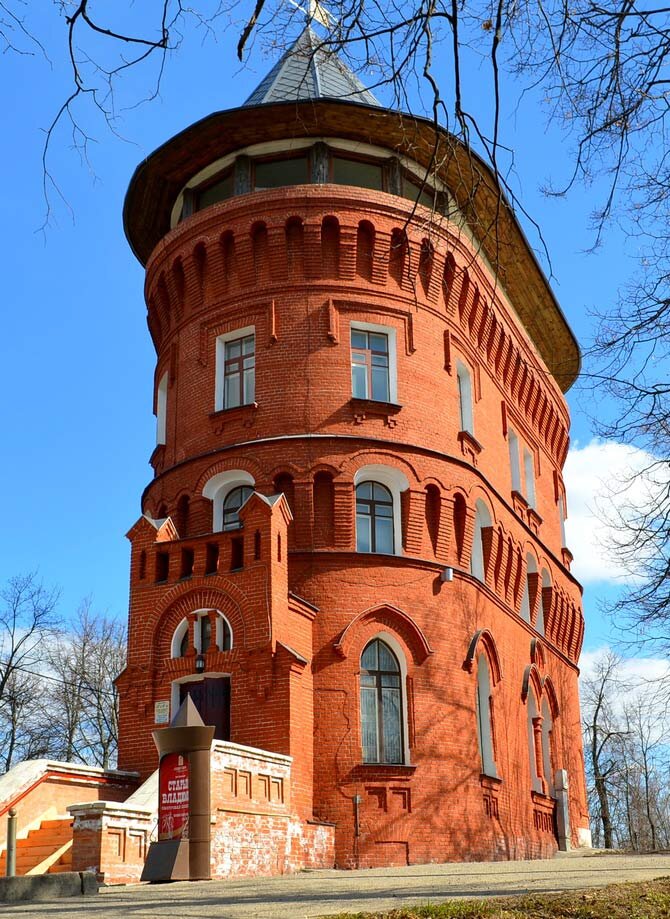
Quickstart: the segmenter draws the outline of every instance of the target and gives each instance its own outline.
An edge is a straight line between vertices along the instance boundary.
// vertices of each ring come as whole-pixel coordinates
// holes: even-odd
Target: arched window
[[[188,621],[185,617],[181,621],[174,632],[171,645],[171,658],[180,658],[187,655],[189,644],[189,630]]]
[[[219,651],[227,651],[232,650],[233,640],[232,631],[230,625],[225,617],[219,613],[216,618],[216,646]]]
[[[536,719],[540,716],[532,683],[529,687],[527,702],[528,736],[529,759],[531,782],[531,790],[543,794],[543,782],[540,774],[535,739],[535,727]]]
[[[249,486],[237,486],[230,491],[224,499],[223,504],[222,529],[225,531],[240,528],[239,510],[253,492],[253,488]]]
[[[212,645],[212,621],[210,617],[210,610],[201,610],[196,613],[196,619],[193,633],[194,639],[194,648],[197,653],[206,653]],[[188,653],[190,642],[190,632],[188,620],[183,618],[174,632],[171,644],[171,658],[183,658]],[[214,637],[216,648],[220,651],[230,651],[233,646],[233,636],[229,622],[219,611],[215,611],[215,632]]]
[[[394,554],[394,519],[393,496],[387,487],[377,482],[365,481],[356,486],[356,532],[357,552],[374,552],[390,554]]]
[[[482,530],[491,526],[491,517],[488,509],[483,501],[477,500],[475,508],[475,520],[470,569],[472,574],[481,581],[485,582],[485,563],[484,548]]]
[[[213,502],[213,514],[212,529],[214,533],[226,529],[233,529],[239,527],[239,519],[237,515],[240,508],[254,490],[255,483],[252,475],[244,470],[229,470],[212,476],[205,484],[202,491],[203,496]],[[230,512],[224,522],[224,508]],[[234,497],[233,492],[238,492]]]
[[[387,644],[379,639],[374,639],[365,648],[361,657],[361,730],[363,763],[400,763],[404,762],[403,709],[400,666],[397,658]]]
[[[551,736],[553,728],[553,721],[549,704],[547,699],[543,697],[541,706],[542,718],[542,753],[543,759],[544,775],[549,795],[554,796],[554,784],[553,780],[554,772],[552,760],[552,751],[551,747],[552,743]]]
[[[485,654],[479,654],[477,670],[476,707],[478,740],[483,774],[497,778],[497,772],[495,762],[491,690],[491,683],[488,662]]]

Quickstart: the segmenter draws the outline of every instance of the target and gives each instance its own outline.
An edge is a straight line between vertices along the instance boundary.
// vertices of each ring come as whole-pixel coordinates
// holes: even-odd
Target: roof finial
[[[308,25],[313,22],[317,22],[326,29],[330,28],[333,19],[331,15],[320,0],[307,0],[307,9],[295,0],[289,0],[293,5],[304,12],[306,21]]]

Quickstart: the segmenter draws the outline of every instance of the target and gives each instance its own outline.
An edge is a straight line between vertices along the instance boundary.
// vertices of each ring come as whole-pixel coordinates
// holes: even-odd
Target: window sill
[[[372,773],[377,773],[386,777],[399,776],[397,777],[413,775],[417,767],[413,764],[366,763],[360,763],[354,767],[354,772],[360,772],[369,776]]]
[[[394,416],[398,414],[402,409],[402,405],[394,403],[353,397],[349,401],[353,411],[354,423],[361,424],[368,417],[376,417],[383,418],[389,427],[394,427],[397,422]]]
[[[470,432],[463,430],[458,432],[457,438],[461,448],[462,454],[476,467],[478,458],[482,450],[482,446]]]
[[[531,797],[534,804],[544,809],[553,811],[555,807],[555,799],[549,795],[535,791],[531,791]]]
[[[243,427],[248,428],[253,426],[256,421],[256,413],[259,407],[257,402],[253,402],[229,408],[220,409],[210,413],[209,416],[214,434],[222,434],[229,423],[241,423]]]
[[[525,497],[517,490],[515,489],[511,492],[513,509],[518,516],[525,520],[527,513],[529,509],[529,505]]]
[[[483,788],[494,790],[498,789],[502,786],[503,782],[502,778],[484,773],[480,774],[480,783]]]
[[[528,523],[532,531],[537,535],[539,534],[539,530],[542,523],[542,518],[533,507],[529,506],[528,508],[527,515]]]

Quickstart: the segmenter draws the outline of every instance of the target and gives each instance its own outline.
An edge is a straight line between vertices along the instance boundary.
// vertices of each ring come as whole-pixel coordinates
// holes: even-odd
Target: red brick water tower
[[[337,58],[322,51],[309,27],[242,107],[214,113],[167,142],[136,169],[123,212],[128,240],[145,268],[148,323],[157,354],[154,393],[157,429],[152,478],[142,497],[142,515],[129,534],[132,545],[128,664],[121,678],[120,767],[147,775],[157,767],[151,731],[168,720],[188,691],[219,739],[291,757],[291,803],[300,820],[334,824],[336,864],[345,867],[553,855],[557,848],[587,844],[588,830],[577,681],[583,626],[579,586],[573,577],[562,528],[566,510],[562,471],[568,447],[569,418],[564,395],[579,371],[579,349],[532,251],[485,163],[432,122],[384,108]]]

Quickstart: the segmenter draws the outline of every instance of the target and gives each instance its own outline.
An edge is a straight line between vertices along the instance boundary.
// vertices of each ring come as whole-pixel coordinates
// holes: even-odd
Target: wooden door
[[[224,677],[216,678],[212,677],[195,682],[181,683],[180,692],[180,702],[183,702],[187,694],[190,695],[205,724],[215,726],[214,739],[230,740],[230,677]]]

